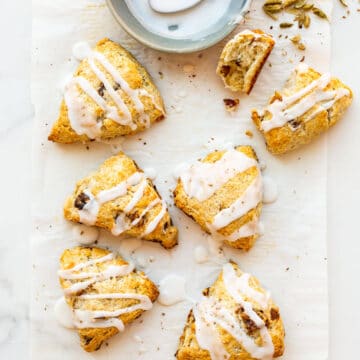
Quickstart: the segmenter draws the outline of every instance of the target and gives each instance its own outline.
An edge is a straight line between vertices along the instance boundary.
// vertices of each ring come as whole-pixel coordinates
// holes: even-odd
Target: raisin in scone
[[[175,204],[186,214],[197,222],[203,230],[217,238],[221,239],[227,244],[233,247],[245,250],[249,250],[259,235],[258,224],[262,206],[262,185],[261,174],[255,152],[250,146],[239,146],[234,149],[223,151],[216,151],[209,154],[202,160],[189,166],[180,174],[174,194]]]
[[[62,143],[86,142],[92,140],[107,140],[118,136],[136,133],[148,128],[151,124],[164,118],[165,111],[162,99],[150,76],[142,65],[127,51],[123,47],[108,39],[102,39],[93,50],[89,47],[85,53],[86,57],[81,62],[72,79],[66,86],[63,100],[61,104],[59,117],[53,127],[49,136],[49,140]]]
[[[181,337],[176,356],[178,360],[268,360],[282,355],[284,351],[284,342],[285,332],[278,308],[273,302],[268,292],[263,289],[256,278],[241,271],[235,263],[229,263],[224,266],[220,275],[214,284],[203,292],[204,296],[194,307],[191,311]]]
[[[260,30],[245,30],[237,35],[224,46],[217,68],[217,73],[222,79],[226,87],[234,91],[240,91],[249,94],[251,91],[262,68],[273,48],[275,44],[275,42],[271,35],[269,35]]]
[[[65,250],[60,259],[60,269],[58,273],[61,286],[64,291],[65,299],[72,311],[73,325],[78,331],[82,348],[89,352],[98,350],[104,341],[124,330],[124,326],[140,316],[143,312],[152,308],[152,304],[157,298],[159,293],[157,287],[143,273],[136,270],[119,256],[107,250],[99,248],[77,247]]]
[[[64,215],[66,219],[87,225],[92,225],[109,230],[115,237],[122,234],[160,243],[164,248],[173,248],[177,243],[177,228],[173,226],[172,221],[168,212],[166,202],[162,200],[151,181],[147,178],[142,170],[138,168],[134,161],[121,152],[117,155],[111,157],[104,162],[97,171],[91,174],[77,183],[74,193],[67,199],[64,209]]]
[[[252,119],[265,138],[266,144],[269,151],[274,154],[282,154],[290,151],[310,142],[314,138],[327,130],[332,126],[339,121],[345,111],[350,105],[352,101],[353,94],[350,88],[342,83],[339,79],[331,77],[329,73],[321,74],[313,69],[304,64],[300,64],[296,69],[286,84],[282,91],[275,93],[270,100],[268,106],[261,112],[254,109],[252,113]]]

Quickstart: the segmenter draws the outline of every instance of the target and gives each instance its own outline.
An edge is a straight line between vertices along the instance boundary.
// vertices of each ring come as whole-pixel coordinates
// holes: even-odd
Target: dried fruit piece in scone
[[[234,149],[223,151],[216,151],[209,154],[202,160],[186,167],[180,174],[174,194],[175,205],[201,226],[203,230],[222,240],[227,244],[233,247],[245,250],[250,250],[259,235],[259,220],[262,204],[262,185],[261,174],[255,152],[250,146],[239,146]]]
[[[266,144],[269,151],[274,154],[282,154],[290,151],[310,142],[313,138],[329,129],[332,126],[339,121],[346,109],[350,106],[353,96],[351,89],[342,83],[339,79],[331,77],[329,73],[321,74],[305,64],[301,63],[296,69],[287,82],[283,90],[275,92],[269,102],[269,105],[262,111],[252,110],[252,119],[265,138]]]
[[[86,142],[92,140],[107,140],[118,136],[137,133],[147,128],[152,124],[164,118],[165,111],[162,99],[150,76],[145,69],[131,54],[118,44],[108,39],[102,39],[93,50],[89,47],[84,50],[84,57],[70,82],[66,86],[58,120],[55,123],[49,136],[49,140],[62,143]]]
[[[222,79],[226,87],[234,91],[240,91],[249,94],[252,89],[263,66],[271,52],[275,44],[273,37],[260,30],[245,30],[237,35],[226,44],[221,54],[217,68],[217,73]]]
[[[144,273],[138,271],[119,256],[107,250],[99,248],[76,247],[64,251],[60,259],[60,269],[58,273],[61,285],[64,291],[65,299],[72,311],[73,325],[78,331],[82,348],[89,352],[98,350],[104,341],[124,330],[124,326],[139,317],[143,312],[152,308],[152,304],[158,297],[158,290],[154,283],[146,277]]]
[[[181,337],[176,356],[178,360],[221,360],[225,359],[258,360],[266,360],[281,356],[284,351],[284,340],[285,332],[278,308],[273,302],[268,292],[263,289],[257,279],[249,274],[243,273],[235,263],[229,263],[224,265],[221,273],[215,283],[203,292],[204,296],[194,307],[191,311]]]
[[[113,235],[117,236],[122,234],[160,243],[164,248],[171,248],[177,244],[177,228],[173,226],[167,207],[166,202],[162,200],[151,180],[147,178],[143,171],[139,169],[133,160],[121,152],[117,155],[111,157],[104,162],[98,170],[78,182],[73,194],[67,200],[64,207],[64,215],[66,219],[91,226],[97,226],[111,231]]]

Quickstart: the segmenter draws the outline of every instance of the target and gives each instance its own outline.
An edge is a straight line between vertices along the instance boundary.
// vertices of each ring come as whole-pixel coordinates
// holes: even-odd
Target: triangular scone
[[[226,87],[234,91],[240,91],[249,94],[252,89],[263,66],[271,52],[275,44],[275,42],[271,35],[269,35],[260,30],[245,30],[237,35],[224,46],[217,68],[217,73],[222,79]]]
[[[150,76],[142,65],[127,51],[121,46],[108,39],[102,39],[92,51],[90,47],[84,49],[84,59],[80,64],[72,79],[66,86],[64,97],[61,105],[59,118],[54,125],[49,136],[49,140],[62,143],[86,142],[94,139],[103,140],[110,139],[118,136],[136,133],[148,128],[151,124],[164,118],[165,112],[163,102],[159,93]]]
[[[262,187],[261,174],[255,152],[250,146],[239,146],[234,149],[223,151],[216,151],[208,155],[202,160],[184,169],[180,175],[174,194],[175,204],[201,226],[203,230],[225,241],[229,246],[245,250],[249,250],[259,235],[258,224],[262,206]]]
[[[124,326],[140,316],[143,312],[152,308],[152,304],[158,297],[158,290],[154,283],[147,278],[143,272],[136,271],[133,266],[125,261],[119,256],[105,249],[97,248],[77,247],[65,250],[60,259],[60,268],[59,273],[60,283],[64,291],[65,299],[72,311],[74,328],[78,329],[82,348],[89,352],[96,351],[101,347],[102,343],[119,332],[124,330]]]
[[[235,263],[229,263],[224,266],[220,275],[214,284],[203,292],[204,296],[194,307],[190,313],[182,335],[176,356],[178,360],[259,360],[264,359],[268,360],[282,355],[284,351],[284,340],[285,332],[278,308],[270,298],[270,294],[263,289],[256,278],[241,271]]]
[[[142,170],[138,168],[134,161],[122,153],[111,157],[104,162],[97,171],[91,174],[77,183],[74,193],[67,199],[64,209],[64,215],[66,219],[88,225],[94,225],[109,230],[116,236],[122,234],[160,243],[165,248],[171,248],[177,244],[177,228],[173,226],[172,221],[168,212],[166,202],[162,200],[151,180],[146,177]]]
[[[340,119],[345,111],[351,104],[353,96],[351,89],[339,80],[332,77],[328,72],[322,75],[318,72],[304,64],[300,64],[296,69],[281,92],[276,92],[270,100],[268,105],[262,113],[253,109],[252,116],[253,120],[258,128],[263,134],[269,151],[274,154],[280,154],[288,152],[302,145],[309,143],[313,138],[329,129],[333,125]]]

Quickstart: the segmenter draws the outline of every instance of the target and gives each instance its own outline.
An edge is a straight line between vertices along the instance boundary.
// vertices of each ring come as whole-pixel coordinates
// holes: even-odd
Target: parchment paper
[[[33,275],[31,321],[32,357],[37,360],[67,359],[172,360],[189,310],[192,306],[191,299],[198,299],[202,289],[210,285],[218,274],[224,259],[216,254],[211,242],[198,226],[173,206],[170,194],[174,186],[173,172],[178,164],[195,160],[209,151],[230,144],[252,144],[266,167],[263,174],[270,177],[278,184],[279,196],[275,203],[264,206],[262,218],[265,233],[249,253],[227,249],[224,255],[240,264],[242,269],[257,276],[270,291],[280,308],[286,329],[286,350],[283,360],[319,360],[327,358],[328,330],[326,240],[326,164],[327,158],[326,137],[321,137],[308,146],[285,156],[275,157],[267,153],[263,140],[250,121],[250,108],[264,106],[275,89],[281,88],[291,71],[303,56],[308,64],[322,71],[328,70],[330,53],[330,35],[328,22],[313,17],[310,29],[300,31],[307,47],[305,52],[297,51],[286,37],[299,33],[297,27],[279,31],[278,25],[263,14],[260,8],[262,1],[255,0],[245,23],[238,29],[259,28],[274,34],[277,45],[265,66],[250,96],[240,96],[240,110],[232,116],[224,111],[223,98],[239,96],[225,90],[220,79],[215,74],[216,63],[224,42],[208,50],[189,55],[169,55],[146,48],[129,37],[116,23],[102,0],[33,0],[33,45],[32,96],[36,111],[34,134],[34,194],[32,246]],[[186,277],[187,300],[169,308],[158,304],[127,328],[125,332],[114,337],[96,353],[87,354],[80,348],[76,331],[62,328],[54,317],[54,304],[62,294],[57,278],[58,260],[63,250],[76,244],[72,234],[73,225],[63,220],[62,209],[65,198],[72,191],[76,181],[86,175],[119,149],[119,144],[143,168],[153,168],[157,171],[156,186],[168,203],[173,218],[180,231],[179,246],[168,252],[156,244],[140,243],[135,240],[120,240],[102,231],[99,246],[108,246],[139,265],[157,283],[169,272]],[[79,41],[88,41],[92,46],[104,36],[119,42],[132,52],[147,68],[162,92],[168,112],[167,119],[143,133],[110,144],[70,145],[58,145],[46,141],[51,125],[57,117],[64,83],[78,65],[72,54],[72,46]],[[201,264],[195,262],[193,249],[201,243],[212,251],[211,261]],[[319,6],[329,14],[332,6],[330,0],[322,0]],[[253,139],[244,134],[247,130],[253,131]]]

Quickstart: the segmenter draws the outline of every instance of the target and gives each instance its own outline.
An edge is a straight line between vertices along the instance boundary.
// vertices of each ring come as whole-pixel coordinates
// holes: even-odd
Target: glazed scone
[[[328,72],[322,75],[318,72],[304,64],[299,64],[281,92],[276,92],[269,101],[269,105],[261,112],[254,110],[252,112],[252,119],[265,138],[266,144],[269,151],[274,154],[282,154],[290,151],[310,142],[313,138],[329,129],[332,126],[340,119],[345,111],[351,104],[353,96],[351,89],[339,80],[332,77]]]
[[[226,87],[234,91],[240,91],[249,94],[251,91],[262,68],[274,46],[275,42],[271,35],[269,35],[260,30],[245,30],[237,35],[226,44],[221,54],[217,69],[217,73],[222,79]]]
[[[162,99],[150,76],[141,64],[127,51],[123,47],[108,39],[102,39],[93,50],[89,47],[84,49],[83,59],[70,82],[66,86],[63,100],[61,104],[59,117],[54,125],[48,138],[52,141],[62,143],[86,142],[92,140],[107,140],[118,136],[137,133],[147,128],[153,123],[163,119],[165,115],[165,111]]]
[[[177,228],[173,226],[172,221],[168,212],[166,202],[162,200],[153,184],[137,166],[135,162],[123,153],[121,152],[117,155],[111,157],[104,162],[97,171],[78,182],[73,194],[67,200],[64,207],[64,215],[66,219],[87,225],[94,225],[111,231],[114,236],[126,235],[160,243],[163,247],[168,249],[174,247],[177,243]]]
[[[60,259],[60,269],[58,273],[61,286],[64,291],[65,299],[72,311],[73,325],[78,331],[82,348],[89,352],[98,350],[104,341],[124,330],[124,326],[140,316],[143,312],[152,308],[152,304],[157,298],[159,293],[157,287],[143,273],[136,270],[119,256],[107,250],[99,248],[76,247],[64,251]]]
[[[216,151],[209,154],[203,159],[189,166],[180,173],[177,185],[174,191],[174,198],[176,206],[200,225],[202,229],[213,236],[222,240],[227,244],[238,249],[249,250],[259,235],[258,224],[262,206],[262,185],[261,174],[255,152],[250,146],[239,146],[234,149],[223,151]]]
[[[178,360],[268,360],[282,355],[284,351],[284,342],[285,332],[278,308],[270,298],[270,294],[263,289],[256,278],[241,271],[235,263],[229,263],[224,266],[220,275],[214,284],[203,292],[204,296],[194,307],[190,313],[181,337],[176,356]]]

